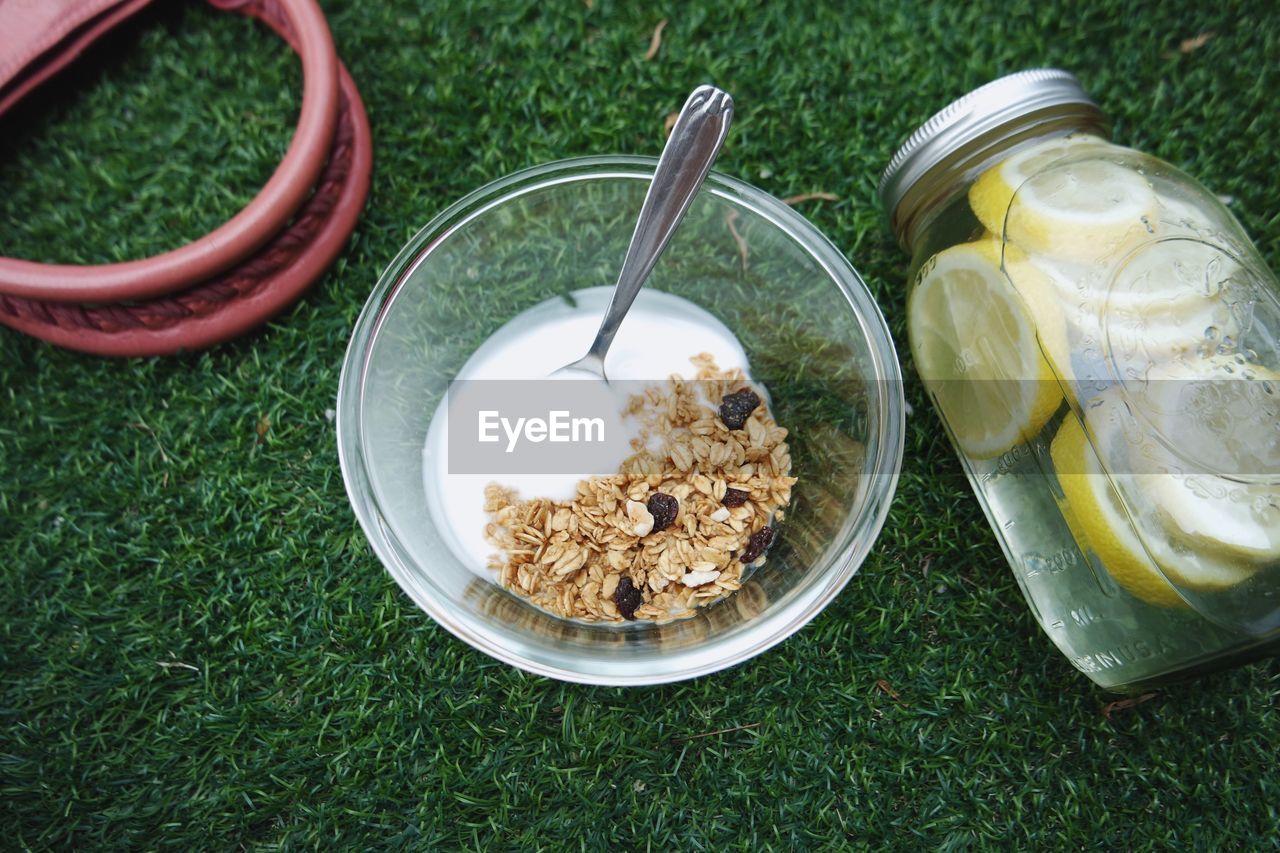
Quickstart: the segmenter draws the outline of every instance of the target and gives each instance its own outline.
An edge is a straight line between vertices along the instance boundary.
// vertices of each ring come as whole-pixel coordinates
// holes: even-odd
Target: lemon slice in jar
[[[1072,306],[1070,293],[1060,288],[1051,278],[1021,250],[1011,244],[1004,244],[1002,253],[1000,243],[996,238],[988,236],[993,254],[1003,259],[1002,267],[1034,323],[1042,352],[1056,377],[1065,382],[1074,378],[1071,362],[1070,334],[1078,324],[1074,318],[1079,309]]]
[[[1063,422],[1051,444],[1050,454],[1065,501],[1064,516],[1076,540],[1083,550],[1092,550],[1115,581],[1132,594],[1146,602],[1165,607],[1187,606],[1184,601],[1148,556],[1127,515],[1114,488],[1106,477],[1079,421],[1070,415]]]
[[[1067,392],[1089,394],[1089,388],[1112,384],[1117,377],[1144,374],[1151,366],[1164,364],[1239,337],[1242,321],[1226,294],[1242,271],[1240,263],[1213,246],[1181,237],[1150,241],[1113,269],[1090,269],[1069,261],[1027,255],[1012,244],[1005,244],[1004,269],[1034,315],[1046,355]]]
[[[1157,221],[1158,199],[1146,180],[1134,171],[1103,158],[1106,151],[1095,137],[1060,137],[1016,153],[981,175],[971,188],[969,198],[976,217],[993,233],[1004,237],[1028,252],[1089,263],[1121,250],[1154,232]]]
[[[1259,568],[1258,564],[1221,548],[1221,543],[1207,543],[1182,526],[1177,518],[1181,496],[1171,495],[1172,481],[1167,473],[1151,474],[1171,463],[1172,455],[1157,439],[1149,423],[1134,414],[1132,406],[1120,388],[1114,388],[1097,396],[1084,411],[1084,419],[1101,459],[1093,457],[1098,467],[1092,470],[1089,456],[1066,471],[1096,470],[1106,472],[1126,505],[1136,531],[1148,554],[1169,581],[1186,590],[1201,592],[1224,590],[1248,580]],[[1063,465],[1070,465],[1074,461],[1064,456]],[[1203,512],[1208,506],[1202,502],[1198,508]]]
[[[1017,189],[1029,178],[1048,166],[1068,155],[1088,153],[1089,147],[1101,147],[1105,141],[1091,134],[1074,134],[1049,139],[1016,152],[987,170],[974,182],[969,191],[969,201],[974,214],[990,233],[997,236],[1003,233],[1009,205]]]
[[[962,450],[975,458],[993,458],[1037,433],[1062,402],[1062,393],[1038,343],[1031,315],[1000,267],[1000,245],[989,239],[950,247],[934,256],[920,270],[908,304],[913,357]]]
[[[1280,374],[1229,355],[1215,355],[1203,358],[1184,359],[1154,368],[1145,383],[1130,392],[1135,406],[1162,439],[1164,453],[1148,454],[1151,461],[1135,476],[1141,487],[1150,492],[1164,522],[1192,543],[1230,559],[1260,565],[1280,562]]]
[[[1159,494],[1146,491],[1132,473],[1108,473],[1088,441],[1078,418],[1067,417],[1052,442],[1050,453],[1064,497],[1064,516],[1077,541],[1095,552],[1112,578],[1131,593],[1149,603],[1170,607],[1184,604],[1177,588],[1192,592],[1213,592],[1228,589],[1250,579],[1257,568],[1225,557],[1187,540],[1181,531],[1168,527]],[[1086,413],[1086,419],[1113,466],[1120,472],[1130,464],[1124,457],[1130,445],[1118,435],[1114,419],[1106,415],[1117,406],[1117,397],[1104,393]]]
[[[1107,311],[1107,342],[1119,374],[1134,368],[1145,369],[1148,362],[1162,363],[1193,354],[1206,343],[1206,331],[1217,338],[1236,337],[1241,327],[1225,291],[1244,273],[1239,262],[1213,245],[1196,240],[1181,238],[1153,241],[1127,258],[1110,280],[1110,290],[1090,294],[1099,311]]]

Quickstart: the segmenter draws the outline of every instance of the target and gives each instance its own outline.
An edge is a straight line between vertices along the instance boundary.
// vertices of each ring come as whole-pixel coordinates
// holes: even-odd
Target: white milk
[[[731,331],[711,314],[684,298],[646,288],[639,293],[613,341],[606,360],[606,372],[610,379],[664,382],[672,373],[691,378],[695,372],[689,358],[703,352],[711,354],[720,370],[740,368],[749,375],[746,354]],[[596,287],[573,292],[574,306],[559,296],[520,313],[485,341],[458,372],[456,379],[543,379],[582,356],[593,340],[613,293],[613,287]],[[485,540],[484,529],[490,519],[484,509],[484,487],[496,478],[488,475],[455,475],[447,473],[447,410],[443,401],[432,419],[423,452],[424,485],[427,505],[433,522],[460,562],[483,577],[493,580],[496,574],[486,567],[496,549]],[[541,497],[566,501],[575,495],[579,476],[503,476],[501,485],[516,489],[523,498]]]

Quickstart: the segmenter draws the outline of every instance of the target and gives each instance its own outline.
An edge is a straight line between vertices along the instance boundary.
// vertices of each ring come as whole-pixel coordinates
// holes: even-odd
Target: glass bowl
[[[496,658],[537,674],[576,682],[616,685],[654,684],[694,677],[737,664],[777,644],[812,619],[855,575],[882,526],[897,482],[902,453],[904,407],[898,362],[885,322],[863,281],[838,250],[793,209],[750,185],[712,173],[645,286],[692,300],[736,334],[749,357],[753,378],[768,388],[776,421],[788,428],[796,487],[768,559],[735,593],[681,621],[591,624],[557,618],[477,575],[456,558],[426,506],[423,447],[430,423],[451,379],[481,343],[515,315],[547,299],[615,279],[656,162],[651,158],[595,157],[561,161],[521,171],[483,187],[450,206],[416,235],[386,269],[355,325],[338,391],[337,432],[343,478],[357,518],[382,563],[413,601],[455,636]]]

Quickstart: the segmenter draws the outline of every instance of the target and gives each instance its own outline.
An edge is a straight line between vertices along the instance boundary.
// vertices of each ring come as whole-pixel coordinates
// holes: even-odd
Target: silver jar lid
[[[1057,132],[1084,131],[1110,138],[1109,123],[1072,73],[1056,69],[1032,69],[1001,77],[955,100],[917,129],[894,154],[879,183],[879,197],[892,229],[903,247],[910,250],[921,215],[954,193],[990,156],[1023,140]]]

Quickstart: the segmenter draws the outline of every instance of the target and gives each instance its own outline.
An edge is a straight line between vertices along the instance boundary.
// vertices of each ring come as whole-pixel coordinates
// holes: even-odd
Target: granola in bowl
[[[745,575],[762,564],[795,485],[785,429],[777,424],[741,369],[720,370],[709,355],[692,358],[697,373],[691,382],[676,376],[631,398],[626,413],[639,421],[640,431],[618,473],[581,480],[572,499],[523,498],[495,482],[485,489],[485,508],[491,518],[484,533],[498,552],[489,563],[503,587],[561,618],[610,623],[638,620],[662,622],[691,617],[697,609],[723,599],[741,587]]]

